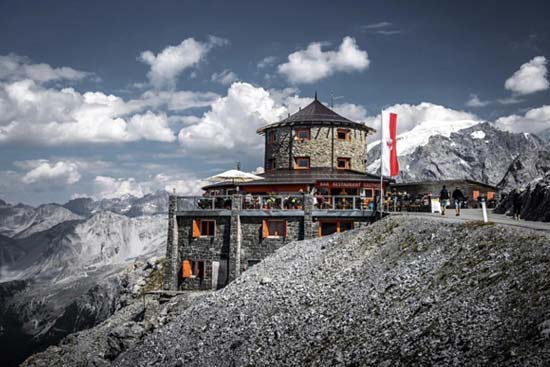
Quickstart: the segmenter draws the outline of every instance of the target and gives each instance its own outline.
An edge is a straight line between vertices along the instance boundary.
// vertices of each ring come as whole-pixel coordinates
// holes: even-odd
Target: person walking
[[[447,190],[445,185],[443,185],[441,192],[440,190],[439,201],[440,199],[441,213],[443,215],[445,215],[446,208],[449,204],[449,200],[450,198],[448,190]]]
[[[452,194],[452,198],[454,202],[455,208],[456,216],[460,216],[461,203],[465,200],[465,198],[461,190],[457,187],[456,187]]]
[[[514,192],[513,201],[513,214],[514,220],[520,220],[520,216],[522,207],[522,200],[520,190],[518,187]]]

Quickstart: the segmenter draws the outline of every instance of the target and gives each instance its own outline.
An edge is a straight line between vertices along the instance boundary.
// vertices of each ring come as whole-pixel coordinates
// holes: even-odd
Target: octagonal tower
[[[367,136],[375,130],[362,123],[354,122],[338,114],[322,104],[315,95],[314,101],[304,108],[280,122],[270,124],[258,129],[257,133],[265,136],[265,152],[264,167],[266,172],[271,172],[279,170],[309,170],[318,168],[366,173]]]

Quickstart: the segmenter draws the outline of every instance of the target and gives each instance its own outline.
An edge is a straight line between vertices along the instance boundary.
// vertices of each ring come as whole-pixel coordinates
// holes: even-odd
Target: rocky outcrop
[[[532,182],[539,179],[547,174],[550,170],[550,149],[540,148],[523,152],[513,160],[504,176],[497,186],[506,193],[508,193],[517,188],[523,190]]]
[[[521,366],[545,366],[550,352],[550,287],[546,275],[550,270],[550,241],[547,235],[520,229],[480,223],[454,223],[437,219],[390,217],[364,228],[325,238],[291,243],[248,271],[227,287],[206,297],[185,310],[171,322],[116,358],[114,366],[231,366],[270,365],[300,366],[305,365],[405,366],[415,365]]]
[[[550,222],[550,171],[543,177],[532,181],[520,194],[522,206],[521,207],[521,219],[528,220],[541,221]],[[512,215],[513,200],[515,193],[510,193],[502,199],[495,210],[496,213]]]

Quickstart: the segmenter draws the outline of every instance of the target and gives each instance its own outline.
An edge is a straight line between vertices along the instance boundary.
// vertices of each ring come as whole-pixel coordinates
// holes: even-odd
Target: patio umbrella
[[[234,170],[229,170],[208,178],[205,180],[212,182],[232,182],[233,184],[238,183],[244,183],[264,179],[263,177],[259,176],[249,173],[238,170],[232,169]],[[238,192],[238,185],[237,190]]]

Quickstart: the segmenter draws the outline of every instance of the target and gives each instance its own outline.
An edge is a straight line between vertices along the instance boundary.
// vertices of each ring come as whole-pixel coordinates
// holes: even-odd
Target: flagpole
[[[380,148],[380,199],[379,197],[380,203],[380,216],[382,219],[383,209],[384,211],[383,200],[384,196],[383,183],[383,165],[384,161],[383,156],[384,149],[383,145],[384,127],[383,114],[383,110],[381,110],[381,114],[380,117],[381,121],[381,125]]]

